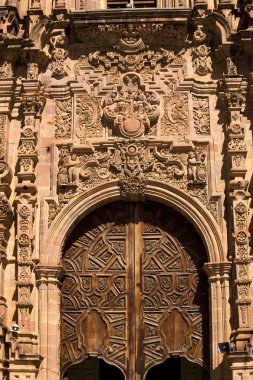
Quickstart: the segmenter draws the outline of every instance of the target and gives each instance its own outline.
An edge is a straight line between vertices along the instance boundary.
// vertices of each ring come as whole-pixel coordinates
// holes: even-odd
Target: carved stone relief
[[[5,61],[0,61],[0,79],[3,79],[13,77],[12,63]]]
[[[66,35],[64,30],[63,30],[50,37],[51,57],[52,62],[51,64],[52,76],[56,78],[56,79],[60,79],[66,76],[68,72],[68,67],[66,63],[66,60],[68,56],[68,52],[67,48],[68,44],[68,39]]]
[[[152,179],[167,183],[189,193],[191,196],[196,197],[206,206],[215,217],[217,217],[217,204],[212,201],[209,203],[207,188],[207,156],[206,145],[199,145],[193,150],[183,153],[171,153],[169,144],[168,147],[151,144],[147,142],[130,141],[124,142],[113,143],[91,148],[91,145],[87,150],[80,154],[80,149],[76,152],[68,146],[60,146],[59,158],[58,187],[58,198],[59,204],[50,204],[50,221],[57,215],[61,208],[80,192],[84,192],[97,185],[117,179],[123,197],[130,199],[138,199],[145,196],[145,190],[149,180]]]
[[[210,123],[209,106],[209,102],[208,97],[200,97],[195,95],[192,97],[193,101],[193,114],[195,133],[198,135],[209,135],[210,133]]]
[[[94,97],[92,98],[88,95],[77,95],[75,101],[75,116],[74,120],[76,137],[77,136],[81,143],[85,143],[87,138],[98,137],[103,137],[103,131],[100,112],[100,106],[98,100]]]
[[[103,105],[103,115],[109,126],[112,124],[115,133],[127,138],[133,138],[140,137],[149,132],[149,130],[153,127],[159,116],[160,112],[160,100],[155,92],[146,90],[144,85],[141,84],[140,79],[136,74],[126,74],[122,80],[122,85],[114,91],[108,94],[103,100],[102,107]]]
[[[7,115],[4,114],[0,114],[0,159],[3,160],[5,156],[6,142],[6,137],[7,119]]]
[[[200,76],[205,76],[210,73],[212,72],[212,63],[210,55],[211,51],[210,45],[211,35],[210,33],[204,30],[202,26],[198,26],[197,30],[194,33],[192,50],[193,64],[194,69],[195,73],[199,75]]]
[[[164,136],[177,136],[179,139],[184,140],[185,135],[189,134],[189,126],[188,101],[188,97],[187,93],[179,92],[174,92],[169,96],[164,96],[164,115],[161,121],[161,134]]]
[[[72,100],[70,99],[63,99],[59,100],[56,100],[55,107],[55,138],[58,139],[70,139],[71,137],[72,121]]]

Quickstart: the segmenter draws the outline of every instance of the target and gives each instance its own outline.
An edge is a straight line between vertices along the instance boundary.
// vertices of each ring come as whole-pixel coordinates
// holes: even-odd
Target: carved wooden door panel
[[[128,380],[143,380],[149,368],[173,355],[182,356],[196,363],[207,365],[207,353],[203,351],[203,339],[208,339],[208,334],[202,334],[203,326],[207,330],[207,289],[206,280],[201,269],[206,258],[204,249],[197,234],[190,224],[181,216],[169,209],[154,203],[125,203],[111,204],[94,212],[78,225],[70,237],[66,246],[63,258],[65,274],[62,287],[62,374],[72,364],[80,362],[88,357],[98,357],[120,368]]]

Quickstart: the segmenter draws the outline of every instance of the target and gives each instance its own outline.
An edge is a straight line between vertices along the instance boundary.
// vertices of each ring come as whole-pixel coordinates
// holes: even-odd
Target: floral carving
[[[128,74],[123,77],[122,84],[119,88],[106,96],[103,101],[103,114],[106,121],[113,124],[115,132],[125,137],[130,138],[140,137],[141,136],[150,129],[151,124],[155,122],[158,119],[160,111],[160,101],[155,93],[150,91],[146,91],[144,86],[142,85],[138,76],[134,74]]]
[[[196,134],[201,135],[205,135],[210,134],[210,123],[209,106],[208,97],[201,97],[193,96],[193,110],[194,126]]]
[[[212,63],[210,55],[211,51],[211,49],[209,45],[210,43],[211,38],[211,34],[203,30],[203,27],[199,26],[195,32],[194,33],[193,44],[192,49],[193,65],[195,73],[199,75],[200,76],[205,76],[210,73],[212,72]]]
[[[188,134],[188,124],[189,120],[188,107],[188,97],[186,93],[178,92],[174,92],[168,97],[164,97],[164,116],[161,121],[161,129],[162,135],[169,136],[177,136],[181,139]]]
[[[228,149],[232,151],[238,150],[239,151],[243,151],[247,150],[247,147],[245,141],[242,139],[237,138],[233,138],[233,140],[232,138],[228,144]]]
[[[80,140],[81,142],[85,142],[87,137],[97,137],[102,135],[102,128],[100,114],[100,107],[98,101],[94,98],[89,97],[91,96],[85,95],[79,95],[76,97],[75,114],[75,129],[76,135]]]
[[[244,203],[240,202],[235,206],[235,221],[236,227],[240,228],[241,229],[245,228],[247,225],[247,215],[248,211],[246,206]]]
[[[23,141],[20,146],[18,150],[18,152],[19,156],[24,155],[26,155],[27,156],[36,154],[37,152],[36,145],[35,147],[34,141]]]
[[[55,113],[55,138],[57,139],[61,139],[65,138],[67,139],[71,138],[72,116],[72,100],[70,99],[65,99],[61,100],[56,100]]]
[[[34,172],[34,163],[32,159],[28,158],[22,158],[20,161],[20,173],[23,174],[30,174]]]

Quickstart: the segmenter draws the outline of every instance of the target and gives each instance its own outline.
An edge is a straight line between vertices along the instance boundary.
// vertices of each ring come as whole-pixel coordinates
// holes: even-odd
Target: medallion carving
[[[160,112],[160,101],[156,93],[145,89],[145,86],[141,84],[140,78],[135,74],[129,73],[122,78],[122,85],[113,92],[109,93],[103,100],[103,115],[109,127],[112,125],[115,133],[127,138],[134,138],[142,136],[149,131],[151,127],[158,119]]]

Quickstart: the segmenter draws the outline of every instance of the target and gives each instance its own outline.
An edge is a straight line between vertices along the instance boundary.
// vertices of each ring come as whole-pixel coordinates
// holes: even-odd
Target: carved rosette
[[[130,72],[124,76],[122,80],[122,85],[117,87],[114,91],[110,93],[104,98],[102,103],[103,109],[103,117],[109,127],[112,126],[116,135],[120,135],[127,138],[135,138],[140,137],[147,133],[151,127],[158,119],[160,112],[160,100],[155,92],[146,90],[145,86],[141,84],[139,76]]]

